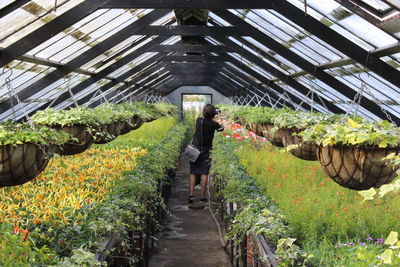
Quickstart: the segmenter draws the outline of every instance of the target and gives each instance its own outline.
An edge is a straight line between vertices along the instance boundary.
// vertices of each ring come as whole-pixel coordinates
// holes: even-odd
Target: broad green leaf
[[[363,198],[364,196],[364,200],[362,202],[366,201],[367,200],[373,200],[373,198],[376,194],[376,190],[373,188],[368,189],[370,190],[366,190],[358,192]]]
[[[392,231],[391,231],[389,235],[385,241],[385,244],[390,245],[394,245],[397,241],[398,243],[398,232]]]
[[[379,196],[382,197],[388,193],[393,191],[395,190],[395,186],[392,184],[388,184],[381,186],[379,189]]]
[[[380,256],[385,264],[390,264],[392,263],[392,259],[391,259],[393,252],[391,249],[386,249]]]
[[[389,143],[385,140],[382,140],[378,145],[379,148],[386,148],[388,144]]]
[[[352,119],[348,119],[348,125],[353,128],[359,128],[360,126],[360,124],[359,124],[353,120]]]

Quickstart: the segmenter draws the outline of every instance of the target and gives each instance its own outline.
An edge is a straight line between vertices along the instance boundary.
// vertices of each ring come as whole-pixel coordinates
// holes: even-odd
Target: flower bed
[[[390,245],[384,244],[384,238],[392,231],[398,231],[400,227],[398,211],[400,204],[396,199],[378,200],[373,204],[362,201],[361,195],[354,191],[342,188],[325,175],[318,163],[299,160],[288,153],[283,153],[268,145],[258,145],[253,142],[242,142],[247,134],[235,137],[237,145],[235,151],[246,171],[263,190],[265,195],[269,197],[280,209],[289,223],[289,234],[296,238],[299,245],[310,254],[314,255],[309,260],[310,264],[317,266],[368,266],[382,263],[385,249]],[[235,133],[240,135],[240,130],[236,129]]]
[[[246,173],[242,165],[240,164],[238,155],[232,153],[244,144],[251,144],[259,148],[268,145],[266,139],[260,137],[236,124],[226,127],[225,135],[219,135],[215,138],[212,153],[212,173],[214,173],[214,181],[221,190],[219,193],[226,202],[236,203],[238,207],[231,221],[232,223],[228,230],[227,236],[239,245],[251,233],[263,234],[267,239],[275,251],[278,261],[281,266],[300,266],[307,261],[307,255],[294,243],[294,239],[290,238],[290,234],[285,218],[281,213],[277,206],[270,198],[263,194],[262,190],[256,185],[252,177]]]
[[[57,157],[52,160],[46,170],[33,182],[18,187],[2,188],[0,192],[0,209],[2,213],[1,224],[0,265],[6,265],[11,262],[19,266],[28,264],[35,265],[58,264],[65,266],[69,264],[87,264],[94,267],[96,263],[95,253],[105,239],[115,231],[128,226],[126,219],[135,219],[139,212],[147,210],[146,203],[142,203],[143,196],[147,196],[155,193],[151,180],[159,177],[143,173],[134,172],[134,176],[126,177],[126,172],[130,171],[137,165],[138,159],[154,150],[156,144],[165,138],[172,139],[171,133],[166,137],[167,132],[177,123],[175,119],[167,117],[146,125],[137,131],[121,137],[123,140],[116,139],[105,147],[95,147],[82,154],[68,157]],[[170,166],[164,160],[157,164],[152,163],[158,171]],[[131,194],[122,199],[123,190],[128,190]],[[147,160],[140,160],[140,164],[148,166],[149,157]],[[142,147],[138,140],[144,140],[151,137]],[[87,250],[78,249],[84,246]],[[165,157],[172,161],[172,157]],[[152,130],[157,133],[152,135]]]

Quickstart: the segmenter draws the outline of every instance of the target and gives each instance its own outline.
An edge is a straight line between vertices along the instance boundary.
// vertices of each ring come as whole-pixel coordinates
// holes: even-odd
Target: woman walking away
[[[212,119],[218,114],[216,107],[210,104],[206,104],[203,109],[203,117],[199,117],[196,121],[195,131],[192,144],[198,148],[201,152],[198,158],[195,162],[190,162],[189,194],[188,202],[193,203],[194,199],[193,195],[196,179],[200,177],[201,190],[200,197],[200,201],[205,202],[209,200],[205,198],[206,188],[207,188],[208,176],[211,165],[210,152],[211,147],[212,149],[212,144],[215,131],[223,131],[223,127]]]

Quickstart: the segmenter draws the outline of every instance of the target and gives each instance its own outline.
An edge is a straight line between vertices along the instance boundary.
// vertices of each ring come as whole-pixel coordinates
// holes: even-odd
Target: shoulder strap
[[[201,121],[201,125],[200,132],[201,140],[200,145],[201,143],[200,147],[203,146],[203,125],[204,117],[202,117]]]

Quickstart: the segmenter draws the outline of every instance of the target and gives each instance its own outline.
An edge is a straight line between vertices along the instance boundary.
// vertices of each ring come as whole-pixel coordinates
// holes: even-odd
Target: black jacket
[[[203,117],[196,119],[196,126],[194,135],[193,140],[193,145],[203,152],[207,152],[211,149],[215,131],[223,131],[223,126],[215,122],[211,119]]]

